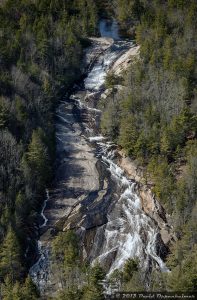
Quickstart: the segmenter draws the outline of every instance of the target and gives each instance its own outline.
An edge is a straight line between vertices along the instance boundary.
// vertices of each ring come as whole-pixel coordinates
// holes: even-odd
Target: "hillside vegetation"
[[[45,195],[45,188],[52,182],[55,147],[54,130],[54,111],[58,100],[81,74],[81,60],[84,48],[87,44],[86,37],[95,33],[97,21],[97,13],[95,1],[78,0],[74,1],[46,0],[6,0],[0,2],[0,248],[0,271],[1,295],[3,299],[37,299],[38,295],[29,278],[23,283],[32,258],[30,254],[34,251],[35,235],[39,220],[39,214]]]

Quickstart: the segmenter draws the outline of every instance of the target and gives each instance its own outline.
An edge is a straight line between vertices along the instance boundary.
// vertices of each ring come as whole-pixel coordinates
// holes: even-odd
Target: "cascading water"
[[[137,192],[137,184],[126,177],[123,170],[116,164],[115,157],[114,145],[99,134],[95,136],[94,129],[91,125],[102,112],[98,109],[89,107],[84,103],[81,94],[92,97],[102,92],[106,75],[112,64],[128,50],[134,46],[133,42],[118,40],[117,25],[113,23],[115,42],[98,57],[84,81],[84,89],[80,95],[79,90],[68,98],[61,102],[56,112],[56,126],[57,158],[60,164],[56,176],[56,188],[50,192],[50,199],[48,191],[41,213],[44,222],[40,227],[43,232],[50,231],[61,218],[67,219],[69,223],[73,213],[76,227],[84,236],[87,228],[89,233],[92,228],[96,229],[95,237],[87,257],[90,263],[100,260],[101,265],[108,265],[108,274],[112,273],[115,269],[122,268],[127,259],[133,257],[138,257],[144,269],[149,269],[150,259],[158,265],[162,271],[168,271],[156,250],[156,242],[159,231],[156,223],[142,211],[141,200]],[[50,269],[50,241],[43,233],[38,243],[39,260],[30,268],[30,275],[43,294],[52,287],[60,288],[60,283],[54,281],[53,275]],[[103,179],[96,166],[99,162],[106,170],[107,174]],[[102,23],[101,26],[103,34],[110,29]],[[75,218],[79,211],[79,219]],[[80,202],[78,211],[75,209]],[[91,118],[91,122],[86,121]],[[82,213],[79,208],[83,208]],[[113,37],[112,31],[110,37]]]
[[[84,82],[85,88],[88,92],[95,91],[99,91],[99,90],[104,83],[107,72],[110,68],[111,64],[117,60],[120,56],[122,54],[127,50],[130,48],[134,47],[134,46],[133,42],[127,41],[115,41],[113,44],[109,49],[105,51],[105,55],[101,55],[94,65],[94,66],[88,75]]]
[[[45,227],[48,221],[48,220],[44,214],[44,211],[46,207],[47,203],[49,199],[49,191],[50,190],[46,189],[46,200],[45,200],[41,211],[41,215],[44,221],[42,225],[40,225],[40,229],[41,228]]]
[[[49,249],[45,246],[47,245],[43,245],[42,241],[39,240],[38,243],[38,250],[39,258],[37,262],[30,268],[29,273],[32,279],[37,285],[39,289],[39,290],[43,290],[45,286],[46,282],[46,281],[48,278],[48,265],[49,263],[47,257],[48,259],[48,255]],[[46,198],[43,204],[42,210],[41,211],[41,215],[43,219],[43,223],[39,226],[41,228],[39,229],[46,227],[48,220],[46,216],[44,215],[44,211],[49,200],[49,191],[50,190],[46,189]]]
[[[116,269],[121,269],[128,258],[133,258],[138,257],[142,268],[146,269],[150,258],[152,258],[159,266],[162,272],[168,272],[168,269],[160,257],[156,254],[156,239],[159,232],[152,219],[143,212],[141,205],[141,200],[135,191],[136,183],[130,180],[124,175],[124,171],[116,164],[113,162],[114,154],[114,150],[111,150],[111,142],[105,143],[97,141],[97,138],[92,137],[91,140],[97,143],[98,149],[97,156],[101,158],[104,163],[108,166],[108,169],[118,185],[119,185],[122,192],[121,196],[108,216],[108,222],[105,229],[105,241],[102,250],[101,249],[102,254],[96,257],[94,261],[99,261],[104,264],[112,252],[116,253],[115,258],[110,267],[109,274],[110,274]]]

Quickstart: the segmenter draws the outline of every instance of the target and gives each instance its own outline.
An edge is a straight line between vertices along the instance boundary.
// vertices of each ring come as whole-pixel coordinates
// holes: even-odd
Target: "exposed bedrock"
[[[65,231],[69,229],[74,229],[80,238],[80,247],[83,259],[91,263],[99,262],[110,275],[116,268],[121,269],[128,258],[137,256],[146,274],[153,266],[163,271],[168,271],[165,265],[164,260],[168,250],[167,245],[172,239],[171,229],[168,223],[168,218],[163,208],[155,198],[150,189],[149,184],[144,183],[143,172],[112,143],[99,133],[99,125],[101,112],[97,107],[98,98],[111,92],[104,90],[104,83],[107,72],[116,67],[120,70],[124,69],[123,63],[125,58],[127,66],[129,59],[129,52],[134,58],[134,53],[138,55],[138,50],[131,41],[113,40],[108,38],[94,39],[86,54],[87,77],[69,98],[65,97],[60,103],[56,112],[56,135],[57,149],[56,154],[57,164],[54,186],[50,189],[41,214],[44,222],[40,227],[40,239],[38,243],[39,256],[37,261],[30,270],[30,275],[39,288],[42,294],[53,296],[61,287],[51,255],[51,242],[58,231]]]

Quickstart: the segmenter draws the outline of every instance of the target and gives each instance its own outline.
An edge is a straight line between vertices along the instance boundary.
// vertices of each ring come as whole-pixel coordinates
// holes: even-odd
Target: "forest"
[[[80,63],[83,53],[83,49],[88,45],[87,36],[95,34],[97,19],[97,12],[95,2],[83,0],[70,1],[52,0],[7,0],[0,3],[0,112],[0,248],[0,276],[2,299],[38,299],[38,294],[31,281],[27,276],[32,257],[31,253],[35,252],[35,241],[39,220],[39,213],[46,194],[45,190],[52,180],[53,175],[55,148],[54,121],[54,113],[57,103],[69,88],[81,75],[82,67]]]
[[[90,44],[88,37],[97,35],[98,18],[102,15],[115,18],[119,22],[121,29],[129,37],[135,38],[136,43],[140,45],[140,56],[120,79],[111,73],[106,80],[106,85],[113,86],[121,80],[125,88],[114,95],[102,106],[103,112],[101,131],[126,151],[127,155],[144,167],[146,175],[153,183],[153,191],[172,218],[177,241],[171,248],[166,264],[171,270],[170,274],[153,273],[150,282],[150,289],[154,291],[197,291],[197,203],[197,62],[197,4],[196,0],[115,0],[111,1],[77,0],[2,0],[0,4],[0,194],[0,296],[4,300],[39,299],[39,293],[28,275],[28,271],[35,251],[42,204],[46,196],[46,188],[53,181],[55,153],[55,109],[59,100],[82,75],[83,69],[81,62],[85,48]],[[80,299],[89,300],[104,299],[102,282],[106,275],[99,265],[91,268],[81,264],[77,238],[71,230],[65,234],[59,233],[53,244],[53,255],[59,269],[59,276],[65,289],[58,295],[57,299]],[[117,271],[110,280],[130,291],[138,291],[146,289],[141,279],[137,261],[130,259],[122,271]],[[82,287],[81,282],[86,282]]]

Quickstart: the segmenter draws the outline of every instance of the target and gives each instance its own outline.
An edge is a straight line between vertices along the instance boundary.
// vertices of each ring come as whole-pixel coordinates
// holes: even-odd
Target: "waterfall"
[[[38,242],[39,259],[31,268],[29,272],[32,279],[43,294],[48,289],[59,289],[60,283],[56,282],[51,271],[50,258],[51,229],[55,227],[59,220],[69,220],[74,215],[77,228],[82,231],[84,237],[87,228],[91,231],[91,226],[96,230],[95,239],[92,244],[88,259],[93,265],[97,260],[103,265],[108,265],[108,276],[116,269],[121,269],[128,258],[139,258],[140,264],[144,270],[148,269],[150,260],[159,267],[163,272],[169,271],[156,251],[156,245],[159,229],[156,223],[143,211],[140,197],[137,191],[137,184],[126,176],[123,169],[118,166],[115,160],[114,144],[101,135],[98,131],[94,132],[94,127],[90,124],[95,124],[97,118],[101,113],[100,109],[88,107],[84,99],[84,94],[91,96],[101,94],[107,73],[114,62],[123,54],[134,46],[132,41],[119,40],[117,35],[113,44],[103,51],[92,67],[84,81],[84,90],[79,89],[69,97],[61,101],[56,111],[56,137],[58,166],[56,172],[56,179],[57,185],[53,191],[48,192],[41,211],[43,222],[40,227],[42,233]],[[98,161],[105,168],[108,178],[103,179],[97,168]],[[100,216],[100,222],[98,227],[94,216],[96,210]],[[78,219],[76,217],[80,207],[84,207]],[[104,179],[106,187],[101,188],[101,183]],[[107,182],[111,182],[115,192],[109,186]],[[78,211],[75,209],[79,203]],[[51,205],[46,205],[49,200]],[[114,30],[116,30],[116,23],[114,26]]]
[[[98,141],[96,137],[91,137],[90,140],[97,143],[98,149],[97,155],[99,156],[106,165],[117,185],[119,185],[122,192],[119,199],[112,210],[108,215],[108,222],[105,229],[105,241],[100,255],[93,260],[93,264],[97,261],[104,265],[111,253],[116,252],[115,258],[110,268],[108,275],[110,275],[114,270],[122,268],[128,258],[139,258],[142,268],[147,267],[150,256],[160,268],[162,272],[168,272],[168,269],[156,252],[156,238],[159,231],[150,217],[145,214],[141,206],[141,201],[135,189],[136,187],[136,183],[128,179],[121,168],[115,163],[113,161],[115,151],[111,149],[112,144],[109,142],[106,143]],[[143,235],[146,239],[142,239]]]

